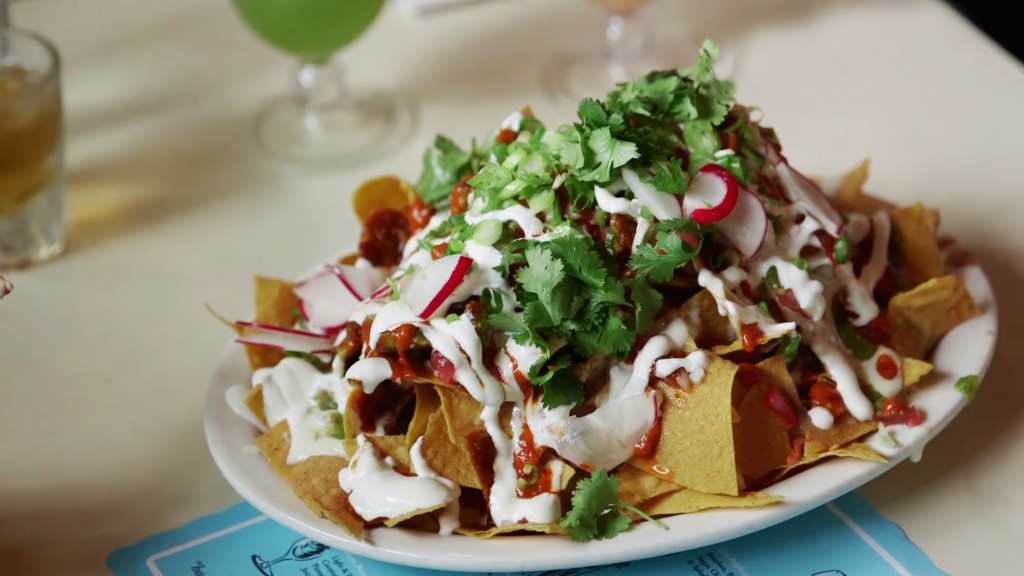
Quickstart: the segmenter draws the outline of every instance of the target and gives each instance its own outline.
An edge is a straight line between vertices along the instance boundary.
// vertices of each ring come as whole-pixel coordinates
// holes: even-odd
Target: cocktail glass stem
[[[616,14],[611,14],[608,19],[605,30],[605,53],[609,67],[608,72],[614,82],[623,82],[631,79],[631,71],[636,61],[646,55],[649,35],[639,28],[632,18]]]

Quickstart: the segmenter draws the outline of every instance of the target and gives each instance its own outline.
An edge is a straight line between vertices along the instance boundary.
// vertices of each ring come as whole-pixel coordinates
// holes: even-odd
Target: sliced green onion
[[[781,343],[783,358],[787,361],[793,360],[797,355],[801,341],[801,337],[799,333],[793,332],[784,336]]]
[[[770,292],[774,294],[783,292],[777,268],[775,266],[771,266],[767,271],[764,278],[764,282]]]
[[[806,259],[799,257],[793,258],[790,262],[795,266],[799,268],[804,271],[807,271],[809,268],[809,263]]]
[[[850,258],[850,248],[849,241],[845,235],[840,235],[834,243],[833,252],[834,259],[837,264],[844,264],[849,262]]]
[[[501,238],[502,232],[502,222],[495,220],[485,220],[476,224],[472,238],[477,243],[489,246],[495,244]]]
[[[858,360],[864,361],[868,360],[874,356],[877,350],[877,344],[862,339],[855,327],[849,320],[843,319],[837,323],[837,331],[845,347],[849,349]]]

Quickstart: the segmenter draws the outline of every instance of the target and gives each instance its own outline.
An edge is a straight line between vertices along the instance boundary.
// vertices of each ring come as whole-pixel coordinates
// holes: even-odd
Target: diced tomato
[[[788,399],[778,386],[774,385],[770,385],[767,390],[765,397],[765,402],[769,410],[779,416],[785,424],[788,429],[792,429],[799,425],[799,420]]]
[[[893,425],[900,424],[914,427],[923,423],[924,418],[921,412],[915,407],[908,405],[904,400],[897,398],[892,398],[883,402],[881,410],[876,419],[887,425]]]
[[[501,143],[506,144],[510,144],[516,140],[518,133],[514,130],[506,128],[500,131],[496,136],[495,141]]]
[[[825,408],[837,419],[845,413],[845,405],[840,394],[835,387],[820,379],[812,385],[809,391],[809,399],[812,406],[819,406]]]
[[[431,250],[431,257],[433,260],[437,260],[445,256],[448,247],[448,243],[443,242],[433,246]]]
[[[434,213],[433,207],[426,203],[418,196],[414,197],[408,208],[407,215],[412,233],[414,233],[426,227]]]
[[[472,177],[468,175],[457,184],[453,188],[451,196],[451,214],[456,215],[465,213],[468,209],[469,201],[469,196],[473,189],[467,182]]]
[[[431,351],[430,363],[432,368],[440,380],[447,385],[453,385],[455,378],[455,366],[448,358],[436,350]]]
[[[863,339],[876,344],[888,345],[891,337],[891,326],[887,316],[882,313],[858,331],[859,336]]]

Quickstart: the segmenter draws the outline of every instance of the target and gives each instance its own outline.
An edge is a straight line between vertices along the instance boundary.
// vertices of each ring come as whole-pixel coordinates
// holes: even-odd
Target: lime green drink
[[[322,63],[328,61],[331,55],[358,37],[378,15],[384,0],[232,0],[242,19],[260,36],[269,43],[310,63]]]

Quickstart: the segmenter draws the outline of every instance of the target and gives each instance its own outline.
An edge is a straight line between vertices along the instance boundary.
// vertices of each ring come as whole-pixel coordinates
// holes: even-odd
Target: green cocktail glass
[[[296,57],[299,61],[294,78],[297,88],[293,95],[271,102],[257,117],[255,128],[256,140],[262,148],[277,157],[298,162],[339,165],[360,161],[385,153],[405,140],[412,126],[412,115],[408,106],[402,100],[381,93],[361,94],[350,90],[332,60],[334,55],[362,35],[377,17],[385,0],[232,0],[242,20],[261,38],[273,46]]]

